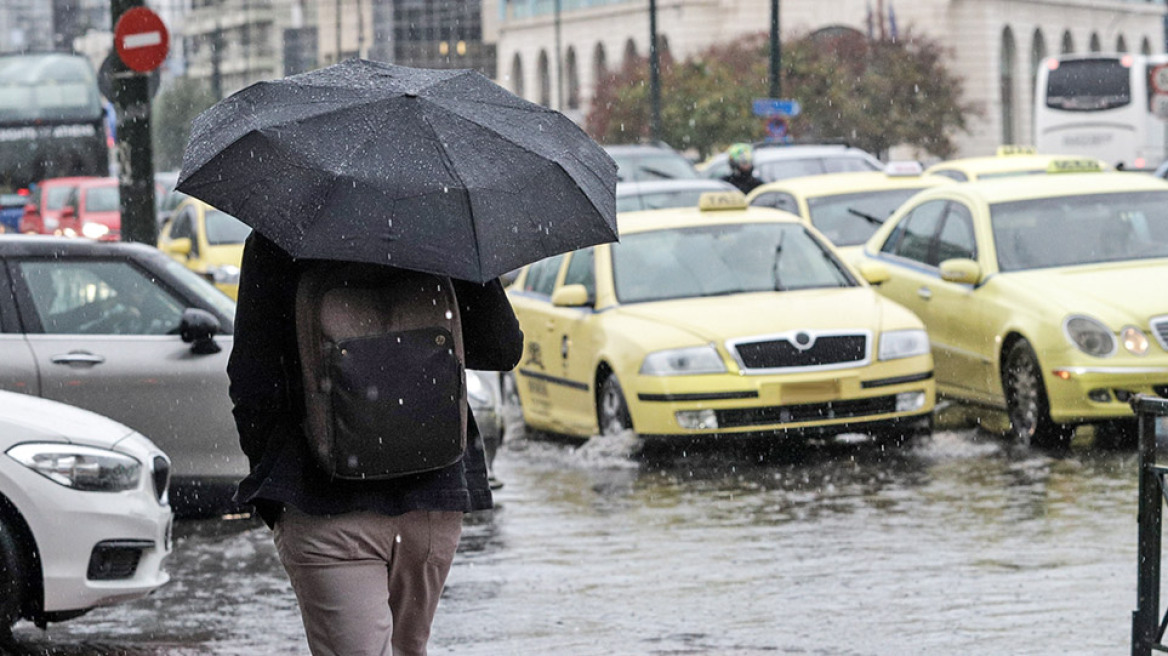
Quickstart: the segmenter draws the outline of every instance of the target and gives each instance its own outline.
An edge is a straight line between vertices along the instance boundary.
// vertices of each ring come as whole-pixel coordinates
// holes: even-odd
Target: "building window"
[[[1062,38],[1060,54],[1074,54],[1074,44],[1072,34],[1068,31],[1064,31]]]
[[[1000,61],[1000,84],[1002,143],[1007,144],[1015,143],[1016,137],[1014,126],[1015,105],[1014,98],[1014,85],[1015,79],[1014,72],[1016,61],[1016,50],[1014,37],[1011,29],[1007,27],[1002,31]]]
[[[578,109],[580,105],[580,89],[577,60],[574,47],[569,47],[567,51],[566,58],[567,91],[568,91],[567,105],[568,109]]]
[[[511,68],[511,84],[513,93],[521,98],[525,96],[524,86],[523,69],[520,55],[516,53],[513,58]]]
[[[1030,124],[1032,131],[1032,135],[1037,135],[1034,131],[1035,112],[1035,108],[1037,101],[1037,76],[1038,70],[1044,60],[1047,56],[1047,49],[1044,36],[1040,29],[1035,29],[1032,38],[1032,42],[1030,54],[1030,72],[1029,87],[1031,96],[1030,111]]]
[[[538,61],[539,96],[538,102],[545,107],[551,107],[551,84],[548,55],[546,49],[540,52]]]
[[[1100,39],[1097,33],[1092,33],[1090,38],[1089,47],[1089,51],[1093,53],[1101,51],[1101,46]]]
[[[638,56],[636,46],[634,40],[630,38],[626,42],[624,52],[624,58],[622,63],[622,67],[627,67],[634,66]]]
[[[593,57],[594,87],[599,88],[604,82],[608,74],[606,54],[603,44],[597,43],[595,47]]]
[[[1116,43],[1116,51],[1120,53],[1126,53],[1128,50],[1127,43],[1125,38],[1122,34],[1118,35]]]
[[[1146,55],[1152,54],[1151,44],[1148,38],[1144,37],[1141,43],[1141,54]]]

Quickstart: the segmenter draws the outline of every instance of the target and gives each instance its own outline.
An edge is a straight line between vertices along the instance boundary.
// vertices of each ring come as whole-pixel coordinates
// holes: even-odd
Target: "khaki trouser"
[[[356,512],[330,516],[311,516],[289,506],[274,526],[274,537],[278,553],[297,596],[311,652],[315,656],[424,656],[433,618],[461,535],[462,513],[416,511],[395,517],[371,512]]]

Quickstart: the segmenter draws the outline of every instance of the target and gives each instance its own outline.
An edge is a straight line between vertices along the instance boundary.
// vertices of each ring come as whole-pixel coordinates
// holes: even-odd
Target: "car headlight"
[[[1086,354],[1101,357],[1111,356],[1116,348],[1116,341],[1111,331],[1102,322],[1090,317],[1079,315],[1075,315],[1066,318],[1063,323],[1064,333],[1070,342]]]
[[[207,276],[214,284],[238,284],[240,275],[240,267],[229,265],[213,266],[207,270]]]
[[[92,239],[98,239],[104,236],[110,232],[109,226],[100,223],[86,222],[81,229],[82,236]]]
[[[25,443],[14,446],[7,451],[7,455],[28,468],[63,486],[81,491],[115,492],[133,489],[138,486],[142,468],[140,462],[131,456],[103,449],[71,444],[43,443]]]
[[[887,331],[881,334],[880,339],[878,358],[882,360],[891,360],[923,355],[927,355],[930,350],[930,344],[926,330],[919,329]]]
[[[1147,354],[1150,343],[1144,332],[1138,327],[1128,325],[1120,332],[1120,340],[1124,347],[1131,353],[1138,356],[1142,356]]]
[[[468,401],[472,406],[481,407],[492,406],[492,397],[486,384],[479,375],[471,372],[467,372],[466,377],[466,382]]]
[[[715,348],[711,345],[700,346],[660,351],[648,354],[645,358],[640,369],[640,374],[659,376],[722,373],[726,372],[726,366]]]

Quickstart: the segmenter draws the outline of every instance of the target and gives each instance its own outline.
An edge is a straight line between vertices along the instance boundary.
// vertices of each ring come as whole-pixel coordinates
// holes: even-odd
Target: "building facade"
[[[961,156],[992,154],[1000,143],[1032,143],[1034,75],[1040,61],[1049,54],[1107,51],[1160,53],[1165,51],[1164,3],[1113,0],[781,0],[780,31],[786,37],[828,29],[846,28],[884,38],[903,38],[919,33],[949,47],[949,69],[964,82],[964,97],[982,113],[970,121],[970,132],[954,135]],[[629,57],[647,56],[650,37],[648,3],[638,0],[494,0],[487,38],[497,40],[499,83],[527,99],[557,108],[582,123],[598,80]],[[742,35],[769,31],[771,3],[760,0],[658,0],[656,21],[659,41],[679,61],[698,54],[710,46],[727,43]]]

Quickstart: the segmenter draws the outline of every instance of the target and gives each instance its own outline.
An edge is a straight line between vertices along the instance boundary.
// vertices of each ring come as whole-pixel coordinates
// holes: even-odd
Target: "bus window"
[[[1114,58],[1066,60],[1048,73],[1045,104],[1049,107],[1068,111],[1097,111],[1121,107],[1131,103],[1131,65],[1125,66],[1121,60]]]

